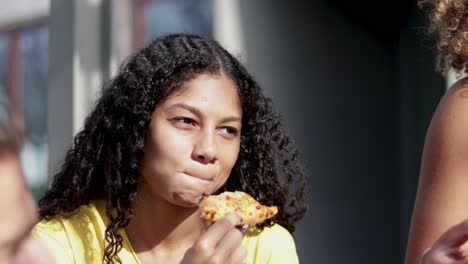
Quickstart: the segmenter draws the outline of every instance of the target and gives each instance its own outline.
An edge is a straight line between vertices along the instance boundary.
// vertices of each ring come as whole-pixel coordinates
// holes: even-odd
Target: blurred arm
[[[468,218],[468,79],[464,79],[449,90],[440,103],[433,118],[427,134],[423,154],[417,194],[412,220],[405,261],[406,264],[419,264],[421,253],[427,248],[431,247],[436,240],[450,227]]]

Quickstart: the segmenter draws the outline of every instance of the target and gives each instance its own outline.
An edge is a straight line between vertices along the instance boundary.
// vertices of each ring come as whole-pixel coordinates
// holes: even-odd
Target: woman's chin
[[[174,194],[174,199],[177,204],[184,207],[197,207],[203,195],[202,193],[178,193]]]

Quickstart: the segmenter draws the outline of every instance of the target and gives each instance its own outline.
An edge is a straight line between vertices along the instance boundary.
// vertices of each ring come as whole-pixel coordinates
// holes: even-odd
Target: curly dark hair
[[[418,2],[422,6],[427,6],[431,7],[429,18],[429,33],[435,34],[437,41],[437,54],[436,69],[444,75],[446,74],[451,67],[456,71],[460,72],[463,71],[468,73],[468,2],[465,0],[423,0]]]
[[[258,226],[260,229],[278,222],[292,233],[295,228],[295,223],[302,218],[306,210],[304,198],[306,181],[297,151],[281,121],[280,116],[274,112],[271,99],[265,96],[257,83],[240,63],[214,40],[190,34],[173,34],[159,38],[130,57],[128,61],[122,65],[116,77],[103,89],[102,94],[94,109],[86,119],[84,129],[75,136],[73,147],[68,151],[60,172],[54,176],[51,186],[39,203],[40,220],[48,220],[57,215],[71,216],[76,213],[80,206],[89,204],[98,199],[106,200],[106,215],[110,219],[105,234],[105,242],[104,263],[121,262],[116,254],[121,250],[123,238],[118,230],[126,227],[133,218],[131,203],[135,198],[140,177],[139,164],[143,156],[143,148],[152,113],[158,104],[188,81],[201,74],[226,75],[234,81],[238,89],[243,111],[240,152],[238,158],[226,183],[218,192],[239,190],[248,193],[261,203],[277,205],[280,210],[276,217]]]

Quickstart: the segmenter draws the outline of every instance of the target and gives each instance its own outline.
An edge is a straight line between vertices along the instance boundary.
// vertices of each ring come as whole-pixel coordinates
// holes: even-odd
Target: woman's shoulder
[[[285,247],[295,251],[295,246],[293,237],[291,233],[285,228],[279,224],[275,224],[269,227],[265,227],[261,230],[254,227],[249,228],[246,234],[245,238],[247,241],[251,240],[260,246],[268,248]]]
[[[292,234],[285,228],[277,223],[269,227],[265,227],[261,230],[254,227],[249,228],[244,239],[243,244],[248,249],[248,255],[249,263],[298,263],[298,258],[295,244]]]
[[[47,220],[41,220],[33,227],[33,235],[45,243],[57,260],[60,260],[61,263],[66,263],[70,260],[82,259],[86,263],[92,263],[87,260],[87,255],[90,251],[94,254],[101,254],[101,245],[103,240],[103,236],[105,228],[104,220],[101,216],[96,203],[82,206],[71,216],[59,215]]]
[[[43,220],[37,223],[33,229],[33,235],[45,243],[57,260],[56,263],[85,263],[87,264],[102,263],[104,249],[105,232],[108,222],[105,213],[105,201],[96,201],[88,205],[83,205],[71,216],[58,215],[49,220]],[[122,234],[124,238],[123,247],[119,253],[122,263],[138,263],[136,256],[123,229]]]
[[[440,101],[432,120],[430,130],[429,132],[435,132],[444,136],[444,138],[451,138],[463,140],[468,140],[466,136],[466,132],[468,129],[468,78],[463,78],[454,84],[446,93]]]
[[[40,221],[35,225],[34,229],[44,229],[48,230],[52,232],[60,232],[66,230],[73,229],[77,229],[88,228],[92,226],[96,227],[104,225],[104,220],[99,209],[102,206],[100,201],[94,202],[88,205],[83,205],[78,208],[73,214],[67,215],[63,214],[59,214],[55,216],[50,219],[44,219]]]
[[[447,88],[447,92],[446,93],[443,97],[441,101],[442,105],[447,102],[451,102],[455,103],[459,101],[464,102],[468,97],[468,76],[459,79],[455,82],[454,82]]]

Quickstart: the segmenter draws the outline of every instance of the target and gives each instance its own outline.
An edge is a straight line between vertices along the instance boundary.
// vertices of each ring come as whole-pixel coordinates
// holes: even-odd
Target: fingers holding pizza
[[[243,192],[235,191],[237,192],[225,192],[219,195],[205,195],[202,199],[199,205],[201,216],[209,225],[207,229],[185,255],[182,263],[241,263],[247,257],[247,249],[241,244],[246,231],[246,226],[260,223],[277,215],[279,209],[275,206],[270,206],[262,205],[249,195]]]
[[[233,212],[218,221],[213,223],[200,237],[195,243],[187,252],[181,262],[185,264],[202,263],[241,263],[247,257],[247,250],[242,244],[242,242],[244,235],[237,227],[241,221],[241,218],[238,214]]]

